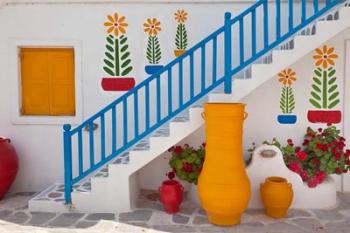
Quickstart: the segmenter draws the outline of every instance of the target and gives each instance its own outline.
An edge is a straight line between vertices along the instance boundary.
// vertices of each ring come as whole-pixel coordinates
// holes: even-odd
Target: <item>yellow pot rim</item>
[[[287,179],[286,179],[282,177],[276,176],[272,176],[267,178],[266,177],[266,182],[272,183],[275,184],[283,184],[288,183]]]

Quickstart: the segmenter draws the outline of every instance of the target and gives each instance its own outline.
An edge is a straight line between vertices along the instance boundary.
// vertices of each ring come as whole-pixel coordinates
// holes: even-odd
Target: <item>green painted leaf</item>
[[[339,92],[336,92],[334,93],[330,96],[329,96],[328,100],[331,101],[338,97],[339,96]]]
[[[132,71],[133,67],[130,66],[124,70],[123,71],[121,75],[124,76],[128,74]]]
[[[123,45],[120,50],[121,53],[122,51],[122,53],[126,51],[128,49],[128,45],[126,44],[127,45]]]
[[[309,99],[309,102],[316,108],[320,109],[321,107],[321,106],[317,101],[313,99]]]
[[[328,81],[328,85],[332,85],[336,80],[338,78],[334,77],[332,78]]]
[[[316,69],[315,71],[314,69],[314,73],[317,75],[315,76],[322,77],[322,73],[320,69]]]
[[[333,69],[333,66],[332,68],[328,74],[328,76],[329,78],[333,76],[334,76],[334,75],[336,71],[337,70]]]
[[[315,77],[313,77],[313,80],[316,84],[321,85],[322,85],[322,84],[319,78]]]
[[[109,52],[114,53],[114,48],[112,46],[108,45],[106,45],[106,48]]]
[[[121,68],[124,68],[128,66],[131,62],[131,61],[132,60],[128,59],[122,63]]]
[[[317,100],[321,100],[321,98],[318,94],[313,91],[311,91],[311,93],[312,97],[316,99]]]
[[[124,60],[129,57],[130,53],[128,52],[124,53],[121,57],[121,60]]]
[[[337,99],[335,100],[328,105],[328,108],[331,109],[335,107],[340,101],[341,100]]]
[[[127,37],[125,37],[124,35],[120,37],[120,44],[122,45],[126,43],[127,41]]]
[[[115,76],[115,74],[111,69],[107,67],[103,67],[104,71],[108,74],[112,76]]]
[[[114,45],[114,41],[113,36],[109,36],[108,38],[107,36],[107,41],[110,45]]]
[[[105,64],[110,68],[113,69],[114,68],[114,64],[108,60],[106,59],[104,59]]]
[[[114,59],[113,55],[111,53],[107,52],[105,52],[106,57],[111,60],[113,61]]]
[[[336,84],[332,86],[328,89],[328,93],[331,93],[336,90],[338,86]]]
[[[321,93],[322,92],[320,88],[314,84],[312,86],[313,90],[315,90],[317,92]]]

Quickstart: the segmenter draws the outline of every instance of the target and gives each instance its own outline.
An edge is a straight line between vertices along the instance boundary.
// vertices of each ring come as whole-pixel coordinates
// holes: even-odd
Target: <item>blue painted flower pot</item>
[[[297,120],[297,116],[295,115],[278,115],[277,119],[280,124],[295,124]]]
[[[164,67],[163,65],[146,65],[145,68],[145,72],[150,75],[154,74],[156,73]]]

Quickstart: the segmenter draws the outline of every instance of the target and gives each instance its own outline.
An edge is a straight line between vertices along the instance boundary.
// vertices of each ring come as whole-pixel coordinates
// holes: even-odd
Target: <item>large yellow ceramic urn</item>
[[[205,111],[203,115],[205,120],[206,144],[206,156],[202,171],[198,181],[198,188],[200,200],[203,208],[206,212],[210,222],[217,225],[235,225],[240,223],[240,219],[243,212],[247,208],[251,193],[249,180],[245,170],[242,145],[243,122],[246,116],[244,109],[246,105],[239,103],[207,103],[205,106]]]

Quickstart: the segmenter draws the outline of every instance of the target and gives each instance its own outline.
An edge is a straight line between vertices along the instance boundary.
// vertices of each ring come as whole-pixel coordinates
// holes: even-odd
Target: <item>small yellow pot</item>
[[[264,181],[266,182],[261,184],[260,192],[262,201],[264,205],[265,209],[267,215],[274,218],[282,218],[286,216],[293,199],[293,193],[292,186],[286,179],[281,177],[273,176],[274,177],[269,177]]]

